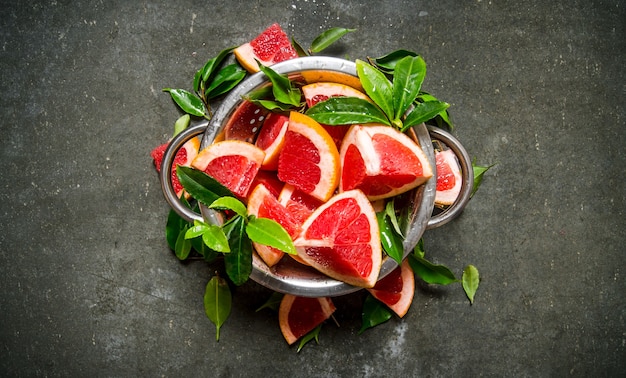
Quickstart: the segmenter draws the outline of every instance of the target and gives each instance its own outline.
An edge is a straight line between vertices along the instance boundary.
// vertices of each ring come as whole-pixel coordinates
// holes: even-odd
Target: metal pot
[[[452,135],[438,128],[428,128],[422,124],[413,128],[418,142],[428,158],[434,170],[435,162],[432,139],[438,139],[454,151],[461,165],[463,180],[463,187],[457,201],[443,212],[433,216],[434,203],[436,188],[436,175],[411,192],[410,199],[411,212],[403,244],[405,258],[411,253],[426,229],[438,227],[450,221],[460,213],[468,202],[473,184],[473,175],[469,156],[461,144]],[[170,169],[177,151],[186,141],[203,133],[201,149],[209,146],[224,127],[231,115],[243,101],[242,96],[267,84],[270,80],[260,71],[249,77],[226,96],[210,121],[203,121],[178,134],[170,143],[164,155],[160,177],[164,195],[168,203],[180,216],[189,221],[198,220],[219,224],[221,220],[219,214],[201,205],[201,214],[195,213],[182,204],[176,196],[171,184]],[[251,278],[258,283],[275,291],[301,296],[315,297],[344,295],[360,290],[360,288],[335,280],[311,268],[298,263],[288,258],[284,258],[276,265],[269,268],[255,252],[253,259],[253,269]],[[345,80],[358,82],[355,62],[329,57],[303,57],[275,64],[271,68],[279,74],[294,75],[303,75],[312,80],[319,81],[338,76]],[[379,279],[384,277],[397,267],[397,263],[391,258],[383,258]]]

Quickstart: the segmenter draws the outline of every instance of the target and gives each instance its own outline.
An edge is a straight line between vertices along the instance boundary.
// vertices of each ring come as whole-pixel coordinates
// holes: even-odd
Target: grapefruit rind
[[[279,308],[279,313],[278,315],[281,332],[289,345],[294,344],[297,340],[311,331],[330,317],[336,309],[331,299],[327,297],[310,298],[304,297],[299,297],[289,294],[285,294],[282,299]],[[299,324],[303,328],[297,331],[291,326],[291,320],[296,320]],[[294,304],[301,306],[298,308],[294,308]],[[304,309],[301,307],[309,307]]]
[[[424,151],[407,135],[393,128],[383,125],[352,125],[341,145],[340,155],[341,167],[341,179],[339,185],[339,192],[355,189],[361,189],[371,201],[392,197],[415,188],[428,180],[434,174]],[[391,145],[397,149],[394,153],[387,151],[380,151],[379,148],[384,148],[383,144]],[[355,156],[363,170],[356,172]],[[391,183],[397,178],[403,180],[396,184]],[[392,168],[393,171],[384,172]]]
[[[261,168],[263,170],[276,170],[278,167],[278,161],[280,153],[284,144],[286,131],[288,130],[289,121],[287,117],[276,113],[270,113],[265,120],[263,126],[260,131],[255,144],[265,152],[265,156]],[[269,141],[269,145],[261,145],[265,143]],[[275,133],[276,129],[277,127],[279,132]],[[265,140],[268,138],[273,139],[274,140]],[[276,134],[271,136],[270,133],[274,133]],[[274,125],[277,121],[279,123]]]
[[[378,282],[373,288],[367,289],[373,297],[385,304],[390,309],[396,313],[401,318],[408,312],[413,300],[415,289],[415,282],[414,273],[410,266],[408,259],[405,259],[397,269],[399,269],[402,287],[400,291],[398,292],[394,290],[390,292],[382,287],[388,283],[384,280],[393,280],[397,279],[397,271],[392,272]]]
[[[304,262],[330,277],[355,286],[368,288],[375,285],[380,271],[382,260],[382,251],[376,214],[369,200],[360,190],[352,190],[334,196],[327,202],[315,210],[302,226],[300,235],[294,242],[298,255]]]
[[[455,154],[452,150],[444,150],[436,152],[435,156],[437,172],[437,181],[435,199],[435,204],[441,206],[448,206],[454,204],[460,193],[462,188],[462,176],[458,161]],[[450,188],[450,183],[453,183],[452,187]]]

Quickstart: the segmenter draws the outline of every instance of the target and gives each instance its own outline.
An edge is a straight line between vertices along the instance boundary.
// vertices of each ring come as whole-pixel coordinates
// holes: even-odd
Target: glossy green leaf
[[[415,274],[427,283],[432,284],[447,285],[458,281],[452,271],[444,265],[440,265],[434,264],[427,260],[419,257],[415,254],[411,254],[407,257],[409,258],[409,263]]]
[[[434,118],[437,124],[437,126],[443,128],[447,126],[451,129],[454,128],[449,116],[447,108],[439,113]],[[416,102],[423,102],[440,101],[436,97],[426,92],[420,92],[416,99]]]
[[[296,250],[292,240],[289,234],[280,224],[273,220],[265,218],[250,217],[246,229],[246,233],[251,240],[258,243],[276,248],[288,254],[296,254]]]
[[[217,56],[207,61],[201,70],[202,76],[202,81],[207,82],[218,68],[222,62],[234,49],[234,47],[230,47],[221,51]],[[197,87],[196,90],[200,90]]]
[[[386,322],[392,317],[392,312],[383,304],[377,300],[370,294],[368,294],[365,299],[362,312],[362,325],[358,333],[361,334],[366,330],[373,327]]]
[[[208,99],[212,99],[228,92],[239,84],[247,75],[247,71],[243,69],[237,64],[231,64],[218,71],[208,87],[205,91],[205,94]]]
[[[189,126],[190,122],[190,116],[189,114],[185,114],[180,117],[179,117],[175,123],[174,128],[174,132],[173,137],[174,137],[184,130]]]
[[[420,238],[414,249],[413,253],[415,256],[423,259],[425,255],[424,241],[423,238]]]
[[[394,228],[391,221],[384,210],[376,214],[379,227],[379,231],[381,244],[385,252],[399,264],[402,264],[403,254],[403,246],[402,244],[403,238],[395,232]]]
[[[258,312],[264,309],[269,309],[277,312],[279,309],[280,304],[284,295],[284,294],[277,292],[272,292],[271,296],[258,308],[257,307],[256,312]]]
[[[320,324],[312,330],[301,338],[301,339],[296,352],[299,353],[306,344],[312,340],[315,340],[316,343],[319,344],[319,334],[321,330],[322,326],[322,324]]]
[[[229,243],[231,252],[224,255],[225,268],[228,276],[235,285],[241,285],[247,281],[252,271],[252,244],[245,231],[246,228],[245,219],[239,216],[235,216],[224,225],[223,228]]]
[[[175,245],[180,233],[184,226],[189,223],[181,217],[173,209],[169,212],[168,216],[165,230],[167,243],[170,249],[175,250]]]
[[[177,238],[174,251],[175,251],[175,254],[179,260],[183,260],[187,259],[191,250],[191,241],[187,240],[185,236],[188,226],[184,226]]]
[[[373,59],[375,64],[380,67],[384,69],[389,71],[393,71],[397,63],[402,59],[408,56],[413,57],[417,56],[418,54],[414,52],[400,49],[402,50],[397,50],[383,56]]]
[[[187,239],[191,239],[200,236],[205,233],[208,229],[208,224],[196,220],[191,228],[188,228],[185,234],[185,238]]]
[[[210,224],[206,224],[206,228],[201,235],[203,241],[206,246],[213,250],[227,254],[231,251],[228,238],[223,229],[219,226]]]
[[[406,111],[412,104],[418,95],[426,74],[426,64],[420,56],[413,57],[407,56],[397,62],[394,70],[393,79],[393,97],[394,119],[398,119],[402,117]]]
[[[204,260],[208,262],[212,262],[216,260],[221,253],[211,249],[204,243],[202,236],[189,239],[192,246],[192,249],[202,256],[203,256]]]
[[[304,49],[300,43],[292,37],[291,42],[291,43],[299,57],[304,57],[309,56],[308,52]]]
[[[234,197],[234,195],[231,191],[216,180],[202,171],[190,167],[180,166],[180,165],[175,169],[180,182],[186,191],[194,198],[198,201],[208,206],[214,201],[221,197],[228,196]]]
[[[406,131],[411,127],[427,121],[431,119],[449,107],[448,103],[437,101],[429,101],[431,102],[416,103],[414,109],[408,114],[403,123],[402,131]]]
[[[232,297],[229,286],[225,280],[218,276],[214,276],[208,283],[205,290],[204,299],[204,306],[206,315],[216,327],[216,340],[219,340],[221,327],[229,316],[232,304]]]
[[[327,100],[318,103],[306,111],[306,114],[320,123],[328,125],[340,125],[355,124],[378,123],[389,125],[391,124],[385,115],[377,106],[366,100],[354,97],[332,97]]]
[[[467,265],[463,271],[462,280],[462,285],[465,292],[472,305],[474,301],[475,294],[479,286],[479,282],[480,280],[478,271],[476,267],[472,265]]]
[[[292,83],[287,76],[279,74],[270,68],[259,63],[260,70],[269,78],[272,83],[272,91],[276,101],[295,106],[299,106],[301,102],[302,96],[300,89],[293,86]]]
[[[366,93],[380,108],[390,120],[394,117],[392,84],[383,73],[363,60],[356,60],[357,73],[361,83]]]
[[[494,164],[487,166],[481,166],[477,165],[473,162],[472,161],[473,175],[474,176],[473,187],[470,196],[471,197],[474,195],[482,183],[484,174],[485,173],[491,168],[496,164]]]
[[[240,216],[245,218],[247,215],[247,210],[245,205],[241,201],[234,197],[221,197],[213,202],[209,207],[210,208],[221,210],[232,210]]]
[[[395,209],[395,202],[393,198],[387,202],[385,206],[385,212],[391,223],[395,231],[398,235],[403,236],[403,234],[402,230],[400,226],[400,223],[397,217]]]
[[[325,31],[318,36],[314,39],[311,45],[310,51],[313,53],[321,52],[326,48],[331,45],[347,33],[355,31],[357,29],[349,29],[337,27],[333,27]]]
[[[177,105],[185,112],[195,116],[202,117],[205,115],[205,108],[204,104],[201,99],[194,94],[190,92],[183,89],[178,89],[164,88],[162,91],[169,92],[172,98]]]
[[[294,106],[290,105],[281,103],[276,101],[268,100],[248,100],[251,102],[268,110],[272,111],[276,111],[280,112],[292,110]]]

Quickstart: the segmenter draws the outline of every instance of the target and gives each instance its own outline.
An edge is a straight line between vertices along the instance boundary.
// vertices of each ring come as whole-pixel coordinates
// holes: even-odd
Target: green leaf
[[[180,117],[179,117],[175,123],[174,128],[174,132],[173,137],[174,137],[184,130],[189,126],[190,120],[190,116],[189,114],[185,114]]]
[[[209,225],[205,223],[197,220],[195,220],[193,226],[187,230],[185,234],[185,238],[188,239],[194,238],[200,236],[207,231]]]
[[[216,260],[220,253],[216,251],[209,248],[204,242],[202,236],[194,238],[188,240],[191,242],[192,248],[194,250],[198,253],[203,256],[204,260],[208,262],[212,262]]]
[[[272,292],[271,296],[267,299],[267,301],[258,308],[257,307],[256,312],[258,312],[264,309],[270,309],[276,311],[278,311],[282,299],[284,295],[284,294],[277,292]]]
[[[181,217],[173,209],[169,212],[168,216],[165,230],[166,236],[166,240],[170,249],[175,250],[176,242],[184,226],[189,223]]]
[[[397,63],[402,59],[408,56],[413,57],[417,56],[418,54],[414,52],[400,49],[402,50],[397,50],[392,52],[388,54],[374,59],[375,64],[380,67],[389,71],[393,71]]]
[[[420,56],[413,57],[407,56],[400,60],[395,66],[393,80],[393,97],[394,119],[400,119],[404,114],[408,108],[414,101],[418,95],[426,74],[426,64]]]
[[[286,111],[293,109],[293,105],[284,104],[276,101],[268,100],[247,100],[249,101],[268,110],[273,111],[281,112]]]
[[[420,238],[420,239],[414,249],[413,254],[417,257],[423,259],[425,255],[424,242],[423,238]]]
[[[206,315],[216,327],[216,340],[219,341],[220,333],[220,329],[230,314],[232,302],[232,298],[230,290],[226,281],[222,278],[216,275],[208,283],[205,290],[204,299],[204,306]]]
[[[209,207],[210,208],[221,210],[231,210],[238,214],[239,216],[243,217],[247,217],[247,210],[245,205],[241,201],[234,197],[221,197],[214,201]]]
[[[447,108],[439,113],[435,117],[436,122],[437,120],[437,125],[440,127],[448,126],[451,129],[453,129],[453,125],[449,117]],[[421,102],[440,101],[436,97],[426,92],[420,92],[416,99],[417,102]]]
[[[327,30],[322,33],[317,37],[313,41],[311,45],[310,52],[315,53],[320,52],[335,42],[347,33],[355,31],[357,29],[350,29],[335,27]]]
[[[479,277],[479,273],[476,267],[472,265],[467,265],[463,271],[462,280],[462,285],[465,292],[472,305],[473,303],[475,294],[478,288],[480,279]]]
[[[319,334],[323,324],[319,324],[318,326],[308,333],[301,338],[299,345],[296,352],[299,353],[306,344],[312,340],[315,340],[316,343],[319,344]]]
[[[427,121],[431,119],[449,107],[448,103],[437,101],[431,101],[427,102],[421,103],[416,103],[414,108],[407,116],[404,121],[402,130],[403,132],[413,126]]]
[[[191,250],[191,245],[190,241],[185,238],[186,230],[188,226],[184,226],[178,236],[175,246],[175,254],[179,260],[184,260],[188,257]]]
[[[494,164],[487,166],[479,166],[474,163],[476,162],[472,162],[473,173],[474,177],[472,192],[471,191],[470,197],[472,197],[476,192],[482,183],[484,173],[486,172],[495,165],[496,164]]]
[[[364,61],[360,60],[356,60],[357,73],[361,83],[366,93],[382,110],[390,120],[393,119],[394,113],[392,97],[392,85],[382,72]]]
[[[297,254],[296,250],[292,240],[288,232],[276,221],[266,218],[250,217],[246,229],[246,233],[251,240],[258,243],[276,248],[288,254]]]
[[[169,92],[172,98],[179,107],[185,112],[195,116],[202,117],[205,115],[205,109],[204,104],[201,99],[194,94],[190,92],[183,89],[178,89],[164,88],[162,91]]]
[[[368,294],[364,302],[362,313],[362,324],[361,328],[358,333],[361,334],[366,330],[373,327],[386,322],[392,317],[392,312],[383,304],[377,300],[370,294]]]
[[[252,244],[245,231],[246,228],[245,219],[239,216],[235,216],[230,221],[225,224],[223,228],[229,243],[231,252],[224,255],[225,268],[228,276],[234,284],[239,286],[247,281],[252,271]]]
[[[218,71],[208,88],[205,90],[205,94],[208,99],[212,99],[228,92],[240,83],[247,75],[247,71],[243,69],[237,64],[231,64]]]
[[[428,284],[432,284],[447,285],[458,281],[452,271],[444,265],[440,265],[434,264],[429,261],[414,254],[409,254],[409,262],[415,274],[417,275]]]
[[[386,203],[385,212],[387,216],[391,222],[395,231],[398,235],[403,236],[403,233],[396,215],[395,208],[395,202],[393,198]]]
[[[270,68],[259,63],[260,70],[269,78],[272,83],[272,91],[276,100],[281,103],[296,106],[300,106],[302,95],[300,89],[293,87],[292,83],[287,76],[279,74]]]
[[[229,254],[231,250],[228,239],[223,229],[219,226],[210,224],[206,224],[207,228],[202,234],[202,239],[205,245],[211,249],[221,253]]]
[[[402,264],[403,253],[402,237],[395,232],[391,221],[385,211],[376,213],[379,227],[379,231],[381,244],[385,252],[399,264]]]
[[[303,48],[301,44],[292,37],[291,42],[291,43],[299,57],[302,57],[309,56],[308,52]]]
[[[194,198],[198,201],[208,206],[214,201],[221,197],[228,196],[234,197],[234,195],[231,191],[216,180],[202,171],[190,167],[180,166],[180,165],[176,167],[176,172],[180,182],[186,191]]]
[[[207,61],[201,70],[202,81],[207,82],[211,77],[225,58],[227,56],[234,50],[234,46],[221,51],[217,56]],[[200,90],[197,87],[196,90]]]
[[[332,97],[327,100],[318,103],[306,111],[306,114],[322,124],[331,125],[363,124],[370,123],[380,123],[390,125],[388,118],[385,115],[377,106],[366,100],[354,97]]]

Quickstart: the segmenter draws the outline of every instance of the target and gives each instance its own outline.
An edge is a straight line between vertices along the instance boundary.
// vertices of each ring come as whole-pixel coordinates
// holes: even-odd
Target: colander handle
[[[206,123],[202,123],[189,127],[175,136],[168,145],[163,157],[160,173],[161,186],[166,200],[172,209],[184,219],[190,222],[196,220],[203,221],[202,215],[193,211],[183,204],[177,196],[173,188],[170,171],[177,151],[188,141],[197,136],[204,133],[207,127]]]
[[[469,156],[466,150],[458,140],[448,132],[440,128],[431,126],[427,126],[431,138],[441,141],[453,151],[457,158],[461,166],[462,182],[462,187],[458,197],[453,204],[440,213],[431,217],[428,222],[426,229],[433,229],[441,226],[456,218],[463,210],[469,201],[473,187],[474,178],[472,164]]]

